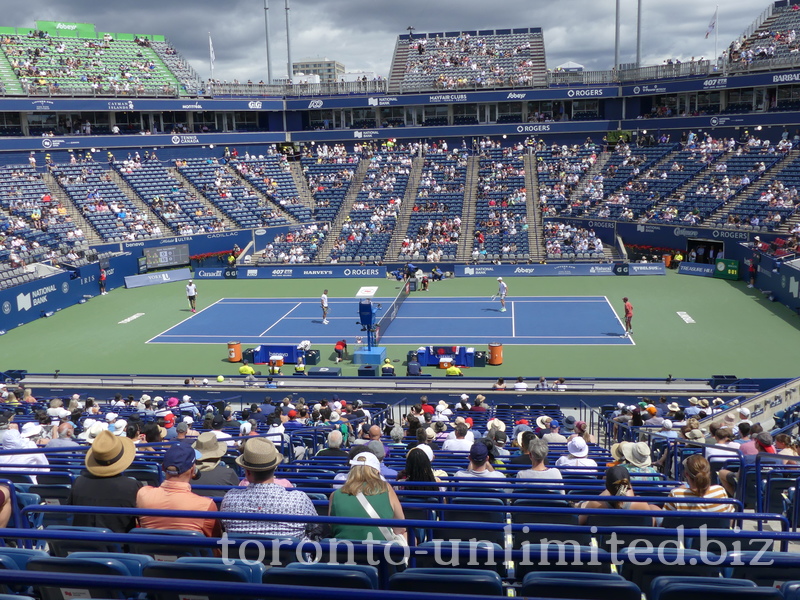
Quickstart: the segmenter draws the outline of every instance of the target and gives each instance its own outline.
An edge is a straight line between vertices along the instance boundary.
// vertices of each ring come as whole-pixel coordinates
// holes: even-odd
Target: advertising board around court
[[[499,277],[562,276],[605,276],[628,275],[665,275],[665,269],[663,263],[652,263],[648,264],[632,263],[623,265],[612,263],[570,263],[563,264],[487,265],[456,265],[454,274],[458,277]]]
[[[128,289],[187,280],[192,279],[191,271],[187,268],[183,268],[167,271],[163,271],[138,275],[133,275],[125,277],[125,285]]]
[[[306,265],[279,265],[272,267],[237,267],[236,272],[236,279],[287,279],[310,278],[384,278],[386,274],[386,267],[373,266]],[[211,269],[197,269],[196,273],[203,271],[202,276],[198,274],[197,279],[222,278],[231,278],[230,274],[226,275],[227,269],[219,268]]]

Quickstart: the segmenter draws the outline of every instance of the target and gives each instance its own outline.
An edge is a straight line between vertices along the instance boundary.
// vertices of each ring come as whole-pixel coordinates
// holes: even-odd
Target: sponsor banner
[[[239,279],[286,279],[309,278],[385,278],[387,268],[374,266],[309,265],[277,265],[273,267],[238,267],[237,274]],[[209,269],[209,271],[216,271],[221,269]],[[222,278],[214,274],[213,278]]]
[[[796,113],[783,112],[744,114],[722,115],[708,115],[692,117],[657,118],[642,120],[622,120],[620,126],[623,130],[636,130],[644,127],[648,130],[673,130],[673,141],[675,138],[674,131],[681,129],[700,129],[720,127],[732,127],[782,126],[796,121],[795,117]],[[723,135],[734,135],[728,133],[723,131]]]
[[[14,138],[0,140],[0,151],[42,151],[99,148],[112,150],[122,148],[152,148],[181,146],[230,145],[243,146],[249,144],[280,143],[285,142],[287,137],[285,133],[258,132],[260,133],[229,133],[186,135],[160,135],[140,136],[118,135],[96,136],[69,136]],[[48,104],[39,104],[49,110],[60,110]],[[105,151],[95,156],[101,160],[105,158]],[[5,105],[0,99],[0,112]],[[106,106],[103,110],[114,110]],[[39,103],[52,101],[34,101]],[[25,110],[32,110],[30,105]],[[79,112],[70,110],[66,112]]]
[[[693,263],[684,261],[679,265],[678,272],[679,274],[683,274],[707,277],[714,277],[714,265]]]
[[[237,268],[218,267],[214,268],[215,267],[209,268],[199,267],[194,269],[194,279],[236,279],[238,276],[238,272]]]
[[[157,272],[139,275],[133,275],[125,277],[125,284],[126,288],[135,288],[192,279],[192,274],[188,268],[183,268],[174,270]]]
[[[619,96],[619,87],[593,86],[589,87],[564,87],[536,90],[517,90],[462,92],[458,91],[437,93],[390,95],[343,96],[290,100],[286,101],[287,110],[296,111],[343,108],[353,108],[445,104],[528,101],[568,99],[585,99],[613,98]]]
[[[76,304],[85,297],[92,297],[99,294],[99,264],[93,263],[68,272],[64,272],[11,288],[0,292],[0,330],[8,330],[25,324],[60,310]],[[116,277],[113,267],[106,271],[110,271],[109,280]]]
[[[193,112],[206,111],[283,111],[283,103],[281,99],[274,98],[253,100],[245,99],[203,99],[103,98],[84,98],[80,99],[51,97],[43,99],[0,98],[0,110],[5,111],[93,111],[102,112],[117,111],[189,111]],[[118,138],[137,138],[140,136],[114,136]],[[160,136],[147,136],[149,146],[150,140]]]
[[[459,277],[499,277],[562,276],[615,276],[615,265],[611,263],[570,263],[560,264],[502,265],[455,265],[455,275]]]
[[[629,269],[629,275],[633,276],[644,275],[665,275],[666,273],[665,265],[662,263],[631,263],[628,265]]]
[[[667,94],[683,92],[742,88],[746,87],[800,83],[800,71],[791,71],[778,73],[772,72],[750,75],[741,75],[725,77],[706,76],[694,79],[668,82],[657,81],[652,83],[631,85],[622,87],[622,96],[641,96]]]
[[[403,127],[360,130],[298,131],[290,133],[292,142],[359,140],[360,139],[377,139],[434,138],[463,137],[465,133],[465,126],[441,126],[439,127]],[[489,135],[537,135],[575,133],[598,133],[616,129],[617,122],[605,121],[584,121],[551,123],[478,125],[469,127],[470,136]]]

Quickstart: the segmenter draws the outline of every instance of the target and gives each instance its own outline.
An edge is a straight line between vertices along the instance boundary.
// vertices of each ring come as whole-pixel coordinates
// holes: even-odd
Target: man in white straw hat
[[[222,501],[221,511],[228,512],[309,516],[317,516],[317,512],[312,502],[306,493],[299,490],[290,491],[274,481],[275,472],[283,457],[271,441],[262,437],[253,437],[244,443],[242,455],[236,458],[236,463],[244,469],[247,487],[233,488],[226,493]],[[223,523],[227,532],[289,536],[302,540],[316,534],[319,527],[309,523],[273,521],[254,521],[243,519],[224,519]]]
[[[192,482],[193,491],[200,496],[216,497],[220,495],[220,490],[202,489],[195,489],[195,486],[238,486],[239,478],[235,471],[226,465],[221,459],[227,453],[228,445],[216,437],[213,432],[208,431],[199,435],[191,446],[199,453],[196,464],[197,472]]]

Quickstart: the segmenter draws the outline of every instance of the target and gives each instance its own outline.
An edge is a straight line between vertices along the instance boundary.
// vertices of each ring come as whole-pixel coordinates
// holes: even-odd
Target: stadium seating
[[[114,163],[114,167],[144,202],[170,226],[181,234],[186,234],[219,231],[224,228],[218,218],[161,165],[158,161],[141,161],[137,152],[133,159]]]
[[[392,73],[403,72],[402,80],[396,82],[390,79],[390,91],[395,84],[404,92],[431,90],[450,90],[480,88],[533,87],[544,85],[546,80],[543,34],[540,28],[507,30],[466,31],[458,33],[442,33],[414,34],[411,40],[406,36],[400,36],[395,60],[404,62],[393,65]]]
[[[272,154],[262,157],[252,157],[234,164],[233,167],[252,185],[272,202],[300,222],[310,222],[312,218],[312,210],[300,202],[297,189],[291,175],[285,155]]]
[[[463,211],[467,168],[467,155],[464,151],[457,154],[446,154],[440,150],[426,154],[422,169],[422,175],[417,190],[417,196],[409,220],[409,224],[399,257],[402,260],[430,260],[431,253],[436,252],[436,260],[454,260],[457,251],[458,235],[461,229],[461,216]]]
[[[411,167],[411,157],[407,151],[387,152],[383,151],[369,157],[369,167],[366,173],[360,190],[330,254],[331,260],[342,260],[375,261],[383,258],[394,230],[398,211],[405,193]]]
[[[163,236],[160,225],[151,222],[148,216],[139,210],[109,176],[103,166],[92,161],[83,163],[57,165],[52,171],[53,175],[75,205],[80,209],[83,216],[95,229],[104,241],[119,241]]]
[[[228,218],[239,228],[253,228],[288,225],[289,221],[278,211],[277,206],[268,204],[245,187],[242,182],[215,159],[188,159],[175,161],[176,166],[181,174]]]
[[[114,39],[110,34],[103,39],[90,39],[59,37],[53,38],[35,35],[20,36],[4,36],[0,47],[13,68],[27,94],[31,95],[46,94],[94,95],[101,94],[134,96],[141,95],[176,95],[178,90],[175,77],[150,48],[147,40],[138,41]],[[83,125],[75,122],[74,129]]]
[[[485,250],[487,258],[497,260],[522,260],[530,257],[528,238],[527,194],[525,179],[525,171],[521,153],[512,151],[510,147],[507,152],[494,148],[480,158],[477,200],[475,215],[475,232],[483,237],[483,242],[475,244],[479,239],[474,240],[474,249],[480,251]]]
[[[348,190],[359,160],[357,156],[347,154],[343,146],[332,148],[329,153],[326,146],[317,146],[317,157],[307,156],[302,158],[303,170],[316,204],[314,211],[314,219],[319,222],[333,222],[339,213]]]

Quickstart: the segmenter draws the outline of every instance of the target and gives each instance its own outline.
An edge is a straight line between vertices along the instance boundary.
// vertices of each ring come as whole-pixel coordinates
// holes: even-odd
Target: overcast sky
[[[397,36],[412,25],[419,32],[431,32],[518,27],[543,27],[549,68],[572,59],[592,71],[611,68],[614,58],[614,2],[610,0],[402,0],[290,0],[292,61],[316,57],[334,59],[344,63],[348,71],[371,71],[387,77]],[[60,1],[31,0],[4,3],[3,26],[31,27],[36,19],[94,23],[99,31],[164,34],[204,78],[209,76],[208,31],[213,35],[216,79],[266,80],[266,49],[264,0],[137,0],[133,2],[85,0]],[[714,36],[704,37],[717,5],[707,0],[642,0],[642,65],[660,64],[667,58],[711,57],[714,53]],[[728,0],[721,5],[718,22],[718,52],[741,34],[770,3],[763,0]],[[285,77],[288,72],[284,0],[268,0],[273,77]],[[634,62],[636,50],[636,0],[621,0],[621,63]]]

